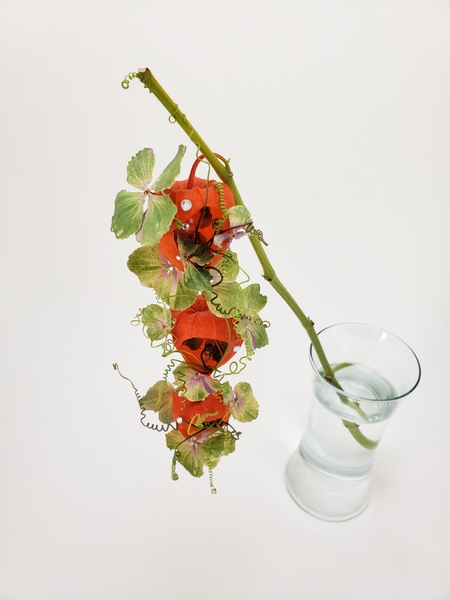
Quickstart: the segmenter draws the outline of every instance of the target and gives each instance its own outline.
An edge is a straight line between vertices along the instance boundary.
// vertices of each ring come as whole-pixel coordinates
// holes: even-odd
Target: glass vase
[[[420,379],[420,364],[414,352],[399,338],[381,329],[367,325],[350,323],[330,326],[319,333],[319,339],[343,391],[330,384],[323,376],[323,369],[312,346],[310,350],[310,360],[312,368],[312,396],[308,423],[299,446],[288,461],[285,476],[287,489],[296,503],[313,516],[326,520],[337,521],[349,519],[359,514],[369,503],[371,491],[371,472],[376,450],[389,418],[397,409],[402,399],[414,390]]]

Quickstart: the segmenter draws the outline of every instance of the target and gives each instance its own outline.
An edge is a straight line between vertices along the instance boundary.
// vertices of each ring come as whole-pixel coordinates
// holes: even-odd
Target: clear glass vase
[[[361,324],[339,324],[327,328],[319,333],[319,338],[337,378],[345,393],[330,384],[323,376],[323,370],[314,349],[310,350],[313,392],[308,423],[298,448],[289,459],[286,469],[286,486],[294,501],[312,515],[325,520],[336,521],[349,519],[360,513],[369,504],[371,489],[371,471],[376,449],[387,423],[387,419],[394,413],[403,398],[414,390],[420,379],[420,364],[414,352],[399,338],[381,329]]]

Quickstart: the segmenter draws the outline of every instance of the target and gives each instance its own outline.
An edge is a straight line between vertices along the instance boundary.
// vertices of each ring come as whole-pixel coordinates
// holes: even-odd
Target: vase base
[[[367,506],[370,500],[371,486],[371,475],[370,471],[365,474],[356,476],[342,475],[328,471],[322,468],[305,455],[299,447],[291,456],[286,466],[285,479],[287,489],[294,501],[304,510],[313,516],[327,521],[341,521],[350,519],[361,513]]]

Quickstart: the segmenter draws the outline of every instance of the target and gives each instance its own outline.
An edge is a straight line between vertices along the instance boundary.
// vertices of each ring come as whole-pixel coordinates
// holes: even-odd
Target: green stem
[[[172,100],[164,89],[155,78],[148,68],[138,70],[136,75],[141,81],[169,112],[169,120],[179,125],[201,152],[222,181],[232,189],[236,204],[245,205],[236,185],[228,161],[222,161],[216,156],[186,117],[179,109],[178,105]],[[314,327],[313,321],[307,317],[295,300],[278,278],[268,258],[261,241],[256,235],[250,235],[250,241],[263,269],[263,276],[285,301],[297,317],[310,339],[324,372],[324,378],[338,389],[342,390],[328,361]],[[357,429],[357,434],[344,422],[346,426],[358,442],[365,447],[376,443],[363,436],[356,425],[352,424]]]
[[[360,445],[369,450],[375,449],[379,442],[371,440],[364,435],[360,430],[358,425],[352,422],[343,419],[342,422],[343,424],[349,431],[354,438]]]

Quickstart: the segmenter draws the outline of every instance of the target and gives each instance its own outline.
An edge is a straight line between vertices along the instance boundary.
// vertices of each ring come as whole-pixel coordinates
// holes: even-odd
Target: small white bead
[[[183,421],[184,420],[180,417],[179,416],[176,420],[177,423],[182,423]]]
[[[186,212],[190,210],[192,207],[192,203],[189,199],[185,199],[181,201],[180,206],[182,210]]]
[[[233,347],[233,352],[238,352],[240,349],[240,345],[237,345]]]

